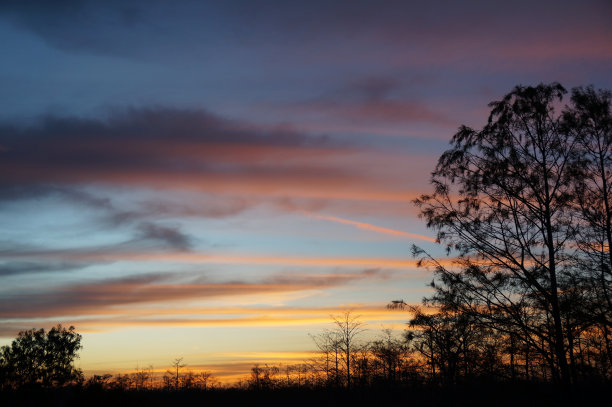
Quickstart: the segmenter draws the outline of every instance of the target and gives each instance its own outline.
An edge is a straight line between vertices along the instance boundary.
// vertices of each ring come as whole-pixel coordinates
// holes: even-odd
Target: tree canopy
[[[10,346],[3,346],[0,350],[0,375],[4,376],[0,382],[9,387],[38,386],[48,387],[53,386],[59,386],[82,379],[82,371],[74,367],[74,361],[78,356],[78,351],[82,348],[81,343],[82,336],[76,332],[74,327],[66,328],[58,325],[47,332],[43,329],[33,329],[20,332]]]
[[[567,92],[558,82],[530,87],[517,86],[500,100],[490,103],[491,111],[486,125],[479,131],[462,125],[451,141],[452,147],[441,156],[432,175],[433,193],[422,196],[415,201],[429,227],[437,230],[437,237],[456,258],[453,267],[445,267],[417,247],[414,254],[436,266],[435,293],[424,302],[439,307],[443,313],[463,314],[482,327],[518,340],[524,348],[542,358],[556,382],[570,384],[586,366],[575,358],[586,337],[600,341],[601,364],[608,376],[610,372],[610,320],[612,313],[610,294],[612,279],[611,218],[612,135],[611,131],[610,92],[587,87],[573,89],[570,104],[563,106],[562,101]]]

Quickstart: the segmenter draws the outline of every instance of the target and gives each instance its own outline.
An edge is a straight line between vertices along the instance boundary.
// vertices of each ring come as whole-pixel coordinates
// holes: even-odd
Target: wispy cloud
[[[424,123],[447,127],[456,125],[456,121],[443,114],[440,106],[432,108],[423,100],[412,94],[410,87],[416,83],[405,83],[397,77],[391,76],[366,76],[351,80],[335,89],[328,91],[313,99],[277,106],[280,111],[286,111],[306,122],[310,119],[316,122],[325,122],[332,126],[342,123],[360,126],[370,126],[375,125],[384,132],[384,128],[390,125],[403,125],[404,136],[408,124],[420,124]],[[419,77],[420,88],[429,80]]]
[[[178,227],[173,227],[161,225],[150,222],[141,222],[138,227],[139,233],[138,240],[150,240],[163,242],[172,248],[180,250],[189,250],[192,246],[192,238],[186,234],[180,231]]]
[[[35,258],[44,259],[64,259],[74,261],[148,261],[199,264],[243,264],[322,267],[353,267],[416,268],[417,260],[413,259],[381,257],[298,257],[275,255],[249,255],[234,253],[165,252],[158,252],[119,250],[113,248],[97,248],[96,250],[78,249],[52,250],[39,250],[9,249],[0,251],[0,255],[6,258],[19,259]]]
[[[130,110],[115,114],[106,119],[87,119],[48,117],[40,123],[27,127],[0,125],[0,143],[7,148],[0,152],[0,196],[9,199],[47,194],[61,194],[65,197],[102,208],[112,209],[110,201],[97,199],[82,192],[66,189],[72,185],[111,185],[148,187],[247,195],[333,197],[353,197],[370,196],[376,199],[404,199],[405,192],[377,188],[358,167],[349,169],[343,164],[360,150],[330,141],[323,137],[305,135],[285,127],[262,128],[225,119],[200,110],[160,109]]]
[[[0,277],[13,276],[22,276],[28,274],[48,273],[72,271],[81,269],[91,265],[90,263],[70,262],[65,261],[63,262],[52,262],[46,261],[42,262],[30,261],[8,261],[0,263]]]
[[[62,285],[54,288],[38,287],[27,290],[15,290],[0,300],[0,318],[49,317],[96,314],[106,309],[120,305],[201,300],[222,297],[242,296],[317,290],[345,284],[349,282],[366,278],[379,278],[385,274],[377,270],[367,269],[357,273],[338,273],[323,275],[291,275],[275,276],[259,281],[242,281],[208,282],[201,277],[191,277],[183,275],[183,279],[188,278],[187,282],[176,282],[177,274],[152,273],[118,278],[112,278],[90,283]]]
[[[367,324],[403,324],[409,317],[408,312],[391,312],[385,308],[385,304],[350,304],[343,308],[319,307],[315,308],[301,307],[208,307],[174,306],[166,303],[142,304],[118,304],[114,306],[97,308],[94,312],[59,317],[63,323],[74,325],[85,331],[99,331],[132,326],[151,327],[171,326],[176,327],[263,327],[286,326],[304,326],[329,323],[331,315],[336,315],[344,309],[351,309]],[[21,329],[29,329],[32,325],[43,326],[48,324],[48,315],[25,314],[13,318],[8,322],[0,323],[0,336],[12,336]]]
[[[308,216],[323,220],[344,224],[353,226],[359,229],[370,231],[381,234],[399,237],[403,237],[413,239],[423,240],[431,242],[436,242],[436,239],[429,236],[413,233],[393,229],[381,227],[367,223],[355,221],[337,217],[321,215],[307,212],[301,212]]]

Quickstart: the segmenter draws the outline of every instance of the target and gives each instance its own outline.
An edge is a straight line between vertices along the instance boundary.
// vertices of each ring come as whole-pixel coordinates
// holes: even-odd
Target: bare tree
[[[345,311],[344,313],[331,317],[336,327],[334,331],[337,335],[338,342],[346,371],[346,379],[347,387],[351,388],[351,361],[354,353],[357,349],[357,336],[365,330],[363,322],[359,321],[360,315],[353,315],[351,311]]]
[[[310,335],[321,354],[321,358],[316,365],[322,366],[320,370],[323,370],[325,374],[325,380],[327,384],[334,382],[338,385],[340,378],[340,337],[339,333],[335,331],[326,330],[318,335]]]
[[[205,371],[201,371],[196,377],[196,379],[200,385],[203,390],[208,390],[208,389],[210,385],[214,380],[212,373]]]
[[[190,390],[196,387],[198,381],[197,376],[193,371],[189,370],[181,377],[181,388],[186,390]]]
[[[127,374],[117,374],[114,378],[110,385],[111,388],[122,391],[130,388],[132,384],[132,378]]]
[[[85,384],[87,388],[92,389],[103,389],[108,387],[109,386],[109,382],[113,375],[109,374],[104,374],[102,375],[94,375],[89,378],[86,382]]]
[[[178,390],[179,388],[180,381],[179,380],[179,369],[185,367],[186,365],[187,364],[182,364],[183,357],[179,358],[177,358],[172,362],[171,366],[174,368],[176,373],[175,378],[175,389]]]
[[[259,364],[255,364],[251,369],[251,378],[249,384],[251,388],[254,388],[259,390],[264,389],[271,389],[276,385],[276,381],[275,377],[281,370],[276,366],[269,366],[266,364],[263,368]]]
[[[150,367],[139,369],[137,368],[135,372],[131,374],[131,380],[137,390],[141,390],[145,388],[147,384],[152,378],[152,366],[148,366]]]

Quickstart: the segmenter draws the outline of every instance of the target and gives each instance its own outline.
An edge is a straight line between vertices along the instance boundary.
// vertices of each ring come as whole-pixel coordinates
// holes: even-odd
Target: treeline
[[[208,371],[194,371],[186,368],[186,364],[182,363],[183,358],[178,358],[173,361],[170,368],[160,375],[150,366],[143,368],[138,368],[132,373],[93,375],[87,379],[81,370],[73,366],[81,346],[82,337],[72,326],[68,328],[58,325],[48,331],[37,329],[21,331],[11,345],[0,347],[0,390],[41,389],[72,387],[125,391],[135,391],[159,389],[174,390],[208,390],[219,386],[219,380]]]
[[[182,358],[175,359],[165,372],[157,372],[152,365],[129,373],[93,375],[87,378],[73,364],[80,346],[81,336],[72,328],[54,327],[48,332],[41,330],[22,331],[11,346],[3,347],[0,360],[0,389],[19,389],[75,387],[95,391],[205,391],[227,389],[267,391],[289,389],[315,390],[396,388],[401,389],[447,388],[458,385],[507,384],[554,384],[554,375],[551,367],[541,353],[524,345],[519,338],[482,326],[468,316],[432,310],[426,312],[421,308],[395,302],[388,308],[403,308],[412,316],[405,331],[400,332],[387,329],[375,334],[368,330],[359,316],[349,311],[332,317],[330,328],[311,337],[316,348],[312,358],[293,364],[258,363],[253,366],[249,375],[234,383],[222,383],[209,371],[198,371],[189,368]],[[576,372],[576,383],[609,385],[612,379],[605,338],[596,333],[584,332],[577,338],[572,367]]]
[[[56,327],[49,331],[35,330],[21,332],[12,345],[2,348],[0,404],[10,406],[129,405],[160,406],[179,403],[242,403],[274,405],[305,404],[337,405],[341,404],[362,405],[392,403],[407,399],[422,406],[461,405],[470,406],[489,405],[512,406],[522,404],[548,406],[589,404],[611,395],[609,367],[599,358],[588,355],[601,353],[601,341],[593,348],[587,343],[580,346],[583,353],[575,355],[586,364],[578,382],[573,383],[572,392],[560,392],[544,359],[518,346],[518,342],[493,330],[483,330],[471,320],[437,311],[430,312],[400,304],[410,312],[411,318],[406,330],[400,332],[387,329],[376,334],[369,330],[356,314],[348,312],[332,317],[331,328],[312,336],[316,349],[311,358],[292,364],[254,364],[248,376],[238,382],[221,384],[209,371],[192,371],[180,358],[174,360],[165,372],[155,371],[151,366],[128,373],[96,375],[86,378],[72,363],[76,356],[75,349],[80,349],[80,335],[71,328]],[[60,337],[64,337],[63,343],[72,343],[70,347],[56,346]],[[71,360],[67,366],[56,362]]]
[[[377,388],[382,387],[413,388],[447,388],[459,385],[483,385],[487,384],[516,385],[552,385],[556,384],[553,366],[541,351],[525,345],[521,338],[482,325],[468,315],[446,312],[424,312],[422,308],[405,306],[413,315],[408,327],[401,335],[391,330],[383,330],[375,341],[365,341],[362,331],[363,325],[357,317],[348,312],[334,319],[335,328],[313,336],[318,349],[317,356],[298,364],[288,365],[258,364],[253,367],[249,378],[238,383],[239,387],[250,389],[315,388]],[[598,330],[581,332],[576,338],[571,364],[575,385],[612,385],[612,371],[605,339]]]
[[[169,370],[160,375],[153,371],[152,367],[141,369],[137,369],[133,372],[113,375],[109,374],[97,375],[93,375],[86,380],[81,381],[78,385],[88,389],[112,390],[123,391],[167,390],[172,391],[205,391],[219,388],[220,384],[217,378],[208,371],[198,371],[188,370],[184,372],[175,373]]]

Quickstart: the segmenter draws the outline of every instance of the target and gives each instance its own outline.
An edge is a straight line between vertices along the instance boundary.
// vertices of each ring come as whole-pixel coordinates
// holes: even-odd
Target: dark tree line
[[[182,363],[182,358],[175,359],[171,364],[172,369],[167,371],[161,376],[155,374],[152,366],[137,369],[133,372],[113,375],[109,374],[93,375],[86,380],[81,370],[75,367],[74,363],[78,356],[78,352],[82,349],[81,342],[82,337],[72,326],[68,328],[58,325],[47,332],[43,329],[33,329],[20,332],[10,345],[0,347],[0,390],[31,389],[46,389],[68,387],[80,387],[88,389],[98,389],[122,391],[138,391],[158,389],[171,390],[208,390],[218,386],[218,381],[209,371],[185,371],[181,370],[187,365]]]
[[[358,316],[349,311],[332,317],[332,328],[311,336],[317,348],[314,357],[297,364],[285,365],[256,364],[251,370],[251,376],[244,382],[240,384],[244,388],[256,390],[284,389],[288,388],[301,389],[347,389],[375,387],[381,385],[399,385],[408,383],[415,375],[417,365],[413,357],[414,355],[405,336],[396,336],[392,330],[383,330],[377,339],[366,341],[365,325]]]

